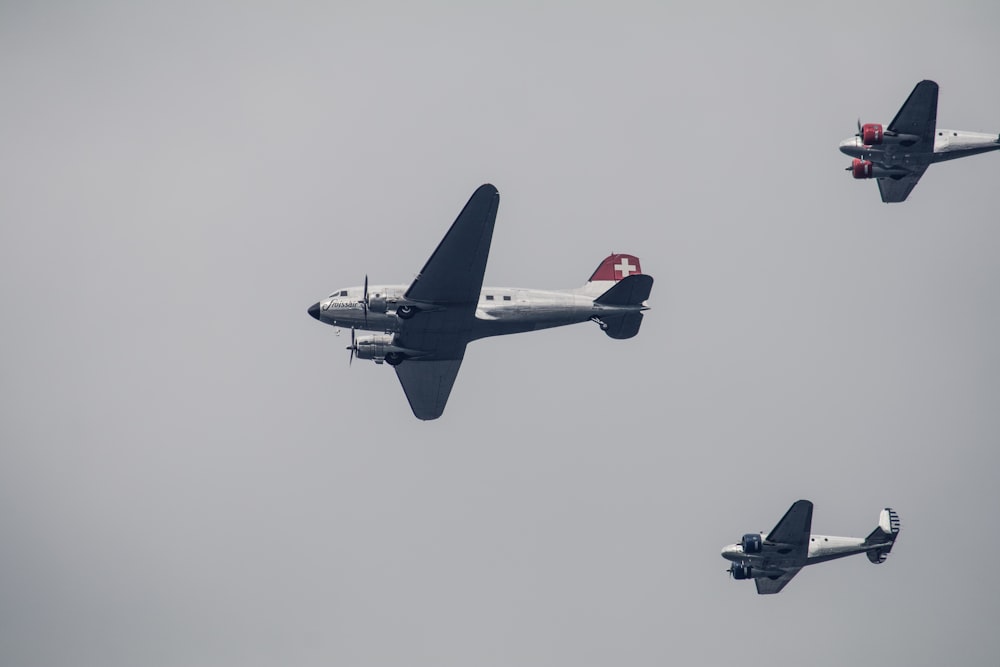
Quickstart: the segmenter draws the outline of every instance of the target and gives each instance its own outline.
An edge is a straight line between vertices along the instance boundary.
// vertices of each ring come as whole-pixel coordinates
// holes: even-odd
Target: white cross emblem
[[[614,265],[614,269],[620,272],[623,279],[629,276],[631,272],[635,271],[638,267],[629,263],[628,258],[623,257],[620,264]]]

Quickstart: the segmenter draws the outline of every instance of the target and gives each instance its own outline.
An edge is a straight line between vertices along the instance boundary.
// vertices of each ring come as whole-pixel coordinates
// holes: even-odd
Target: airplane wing
[[[438,304],[474,304],[478,302],[490,248],[493,230],[499,202],[499,193],[492,184],[484,184],[477,189],[404,295],[407,299]]]
[[[920,137],[920,142],[912,148],[925,152],[933,152],[938,95],[938,86],[934,81],[924,80],[917,84],[895,117],[887,128],[888,131],[903,134],[913,134]]]
[[[423,361],[408,361],[396,366],[396,372],[414,414],[418,419],[431,420],[440,417],[443,412],[459,370],[462,361],[461,357],[454,359]]]
[[[406,360],[395,368],[397,375],[415,416],[423,421],[441,417],[458,373],[473,326],[487,261],[499,202],[499,193],[493,185],[485,184],[477,189],[404,295],[406,299],[430,306],[402,322],[398,338],[400,346],[421,351],[422,356]]]
[[[800,567],[786,568],[782,575],[774,579],[767,577],[761,577],[754,580],[757,588],[758,594],[775,594],[780,592],[784,587],[799,571]]]
[[[767,535],[766,542],[774,544],[787,545],[792,551],[783,553],[793,553],[804,557],[807,553],[810,536],[813,505],[809,500],[800,500],[795,502],[775,526]]]
[[[881,196],[883,202],[888,203],[895,203],[902,202],[906,199],[921,177],[926,169],[928,165],[920,165],[912,168],[910,173],[898,179],[888,178],[878,178],[877,180]]]

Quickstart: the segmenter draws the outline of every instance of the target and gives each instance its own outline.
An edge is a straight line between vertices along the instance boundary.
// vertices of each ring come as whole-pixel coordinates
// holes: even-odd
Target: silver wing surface
[[[791,557],[800,557],[804,558],[807,554],[811,530],[811,523],[813,511],[813,504],[807,500],[800,500],[795,502],[775,526],[767,535],[766,544],[779,546],[777,551],[783,555]]]
[[[878,178],[877,181],[882,201],[886,203],[894,203],[903,202],[908,196],[926,170],[927,165],[920,165],[910,169],[910,173],[898,179],[886,177]]]
[[[786,568],[782,575],[774,579],[766,577],[756,578],[755,583],[759,594],[775,594],[781,591],[784,587],[799,571],[800,567]]]
[[[423,420],[437,419],[442,414],[459,370],[471,334],[489,252],[499,201],[499,193],[493,185],[486,184],[477,189],[404,295],[405,299],[417,303],[418,311],[413,317],[402,322],[397,340],[402,347],[421,351],[421,356],[405,360],[395,370],[415,416]]]

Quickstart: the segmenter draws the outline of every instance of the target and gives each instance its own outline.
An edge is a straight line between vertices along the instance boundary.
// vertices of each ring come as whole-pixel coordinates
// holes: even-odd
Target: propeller
[[[346,349],[350,350],[349,367],[352,365],[353,359],[355,355],[357,350],[355,333],[355,329],[353,326],[351,329],[351,345],[346,348]]]
[[[858,117],[857,122],[857,126],[858,132],[857,130],[856,136],[862,136],[862,125],[860,121],[860,117]]]
[[[368,320],[367,322],[369,305],[368,284],[368,277],[366,273],[364,282],[363,299],[362,303],[363,307],[365,329],[367,329]]]

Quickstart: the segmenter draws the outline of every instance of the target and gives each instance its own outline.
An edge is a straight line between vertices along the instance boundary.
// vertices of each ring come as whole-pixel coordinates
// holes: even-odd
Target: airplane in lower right
[[[737,580],[754,579],[759,594],[774,594],[780,592],[802,567],[862,553],[866,554],[870,562],[879,564],[885,561],[892,548],[900,530],[899,516],[889,507],[881,511],[877,527],[865,538],[824,536],[811,534],[813,503],[807,500],[797,500],[769,533],[745,533],[740,543],[729,545],[722,550],[721,555],[733,563],[728,572]]]

